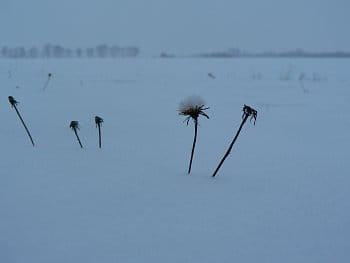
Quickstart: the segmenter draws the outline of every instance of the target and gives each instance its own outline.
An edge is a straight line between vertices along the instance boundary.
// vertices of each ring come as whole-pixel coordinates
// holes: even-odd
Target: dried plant
[[[52,73],[48,73],[48,77],[44,85],[43,90],[47,90],[46,89],[52,77]]]
[[[98,116],[95,116],[96,129],[97,128],[98,128],[99,136],[99,148],[101,148],[101,127],[103,122],[104,122],[102,118]]]
[[[179,113],[181,115],[187,116],[185,120],[184,121],[188,126],[188,124],[191,118],[194,122],[194,127],[195,131],[194,133],[194,137],[191,154],[189,166],[188,170],[188,174],[190,174],[191,170],[194,153],[197,139],[198,123],[198,119],[200,115],[201,115],[209,119],[209,117],[204,111],[208,109],[209,109],[209,107],[205,107],[205,102],[199,97],[191,97],[181,103],[180,102]]]
[[[81,148],[83,148],[83,146],[78,135],[77,130],[79,130],[79,125],[78,121],[71,121],[70,126],[69,126],[74,132],[76,136],[78,141]]]
[[[17,108],[18,102],[19,101],[17,101],[11,96],[9,96],[8,99],[11,105],[15,110],[23,125],[30,139],[33,146],[35,146],[34,142],[30,133],[22,117]]]
[[[215,177],[220,168],[230,153],[232,148],[240,133],[242,128],[246,122],[249,117],[250,117],[250,121],[253,120],[254,120],[254,126],[257,118],[257,111],[254,109],[246,105],[244,105],[243,110],[242,121],[240,126],[228,149],[219,164],[212,176]]]

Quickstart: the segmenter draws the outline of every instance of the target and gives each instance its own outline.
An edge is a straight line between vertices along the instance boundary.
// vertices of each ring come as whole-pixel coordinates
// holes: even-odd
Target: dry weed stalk
[[[18,102],[19,101],[17,101],[11,96],[9,96],[8,99],[11,105],[15,110],[23,125],[30,139],[33,146],[35,146],[34,142],[30,133],[22,117],[17,108]]]
[[[257,111],[254,109],[246,105],[244,105],[243,110],[242,121],[240,126],[228,149],[219,164],[212,176],[213,177],[215,177],[220,168],[230,153],[232,148],[238,137],[240,133],[242,128],[246,122],[249,117],[250,117],[250,121],[253,120],[254,120],[254,126],[257,118]]]
[[[205,107],[205,103],[201,98],[197,97],[191,97],[181,103],[179,109],[179,114],[187,117],[184,121],[188,126],[188,124],[191,118],[194,122],[194,137],[191,154],[188,171],[188,174],[190,174],[191,170],[194,153],[197,139],[198,125],[198,119],[200,115],[201,115],[209,119],[209,117],[204,111],[208,109],[209,109],[209,107]]]
[[[71,121],[70,126],[69,126],[74,132],[81,148],[83,148],[83,146],[78,135],[77,130],[79,130],[79,122],[77,121]]]

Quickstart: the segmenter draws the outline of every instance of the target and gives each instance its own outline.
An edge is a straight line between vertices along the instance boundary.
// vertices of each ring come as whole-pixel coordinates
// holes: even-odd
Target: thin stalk
[[[221,167],[225,160],[227,158],[231,151],[235,142],[237,139],[242,129],[242,128],[247,120],[249,116],[250,115],[246,114],[243,119],[239,128],[234,138],[225,154],[212,176],[213,177],[215,177],[217,173]]]
[[[43,90],[47,90],[46,89],[49,83],[52,76],[51,72],[50,74],[49,72],[48,77],[44,85]]]
[[[101,148],[101,126],[99,122],[98,126],[99,138],[99,148]]]
[[[96,129],[97,128],[98,128],[99,136],[99,148],[101,148],[101,128],[103,121],[103,119],[101,117],[97,116],[95,116]]]
[[[195,130],[193,144],[192,148],[190,161],[189,165],[188,174],[190,174],[192,165],[193,158],[196,144],[197,136],[198,124],[198,120],[196,119],[194,120],[195,124]]]
[[[78,135],[77,131],[75,127],[73,127],[73,129],[78,141],[81,148],[83,148],[83,146]]]
[[[83,148],[83,146],[78,135],[77,131],[79,128],[79,122],[77,121],[71,121],[70,126],[69,126],[74,132],[81,148]]]
[[[16,106],[16,105],[18,102],[11,96],[9,96],[9,100],[12,106],[15,110],[23,125],[30,139],[33,146],[35,146],[34,142],[28,128],[27,127],[23,119]]]

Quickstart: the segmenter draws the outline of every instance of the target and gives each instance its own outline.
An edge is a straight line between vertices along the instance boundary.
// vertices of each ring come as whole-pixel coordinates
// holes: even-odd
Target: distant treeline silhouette
[[[12,47],[4,46],[1,48],[1,52],[0,56],[4,58],[95,58],[109,58],[132,57],[136,57],[140,52],[138,47],[132,46],[121,47],[116,45],[101,44],[94,47],[82,48],[74,48],[74,49],[61,46],[62,45],[47,44],[40,48],[34,46],[27,48],[29,47],[18,46],[20,47]]]
[[[246,57],[276,58],[350,58],[350,52],[340,51],[336,51],[314,52],[306,51],[302,49],[299,49],[288,51],[277,52],[271,51],[254,53],[252,52],[243,51],[239,49],[233,48],[235,49],[230,49],[226,51],[222,51],[202,53],[193,56],[195,57],[214,58],[229,58]]]

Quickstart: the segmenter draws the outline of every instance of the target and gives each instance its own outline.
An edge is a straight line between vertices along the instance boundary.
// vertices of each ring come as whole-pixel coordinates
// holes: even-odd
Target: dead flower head
[[[254,126],[257,118],[257,111],[254,109],[246,105],[245,104],[242,111],[243,111],[242,119],[246,117],[251,117],[250,120],[251,122],[254,118]]]
[[[79,122],[77,121],[71,121],[70,126],[70,128],[74,130],[77,129],[79,130]]]
[[[192,118],[196,124],[197,124],[199,115],[201,115],[209,119],[209,117],[204,111],[208,109],[209,109],[209,107],[205,107],[205,103],[203,99],[199,97],[195,96],[192,96],[180,103],[179,108],[179,115],[183,115],[188,117],[184,120],[188,126],[189,120]]]
[[[18,101],[13,98],[15,97],[9,96],[8,99],[12,107],[17,106],[18,102]]]

